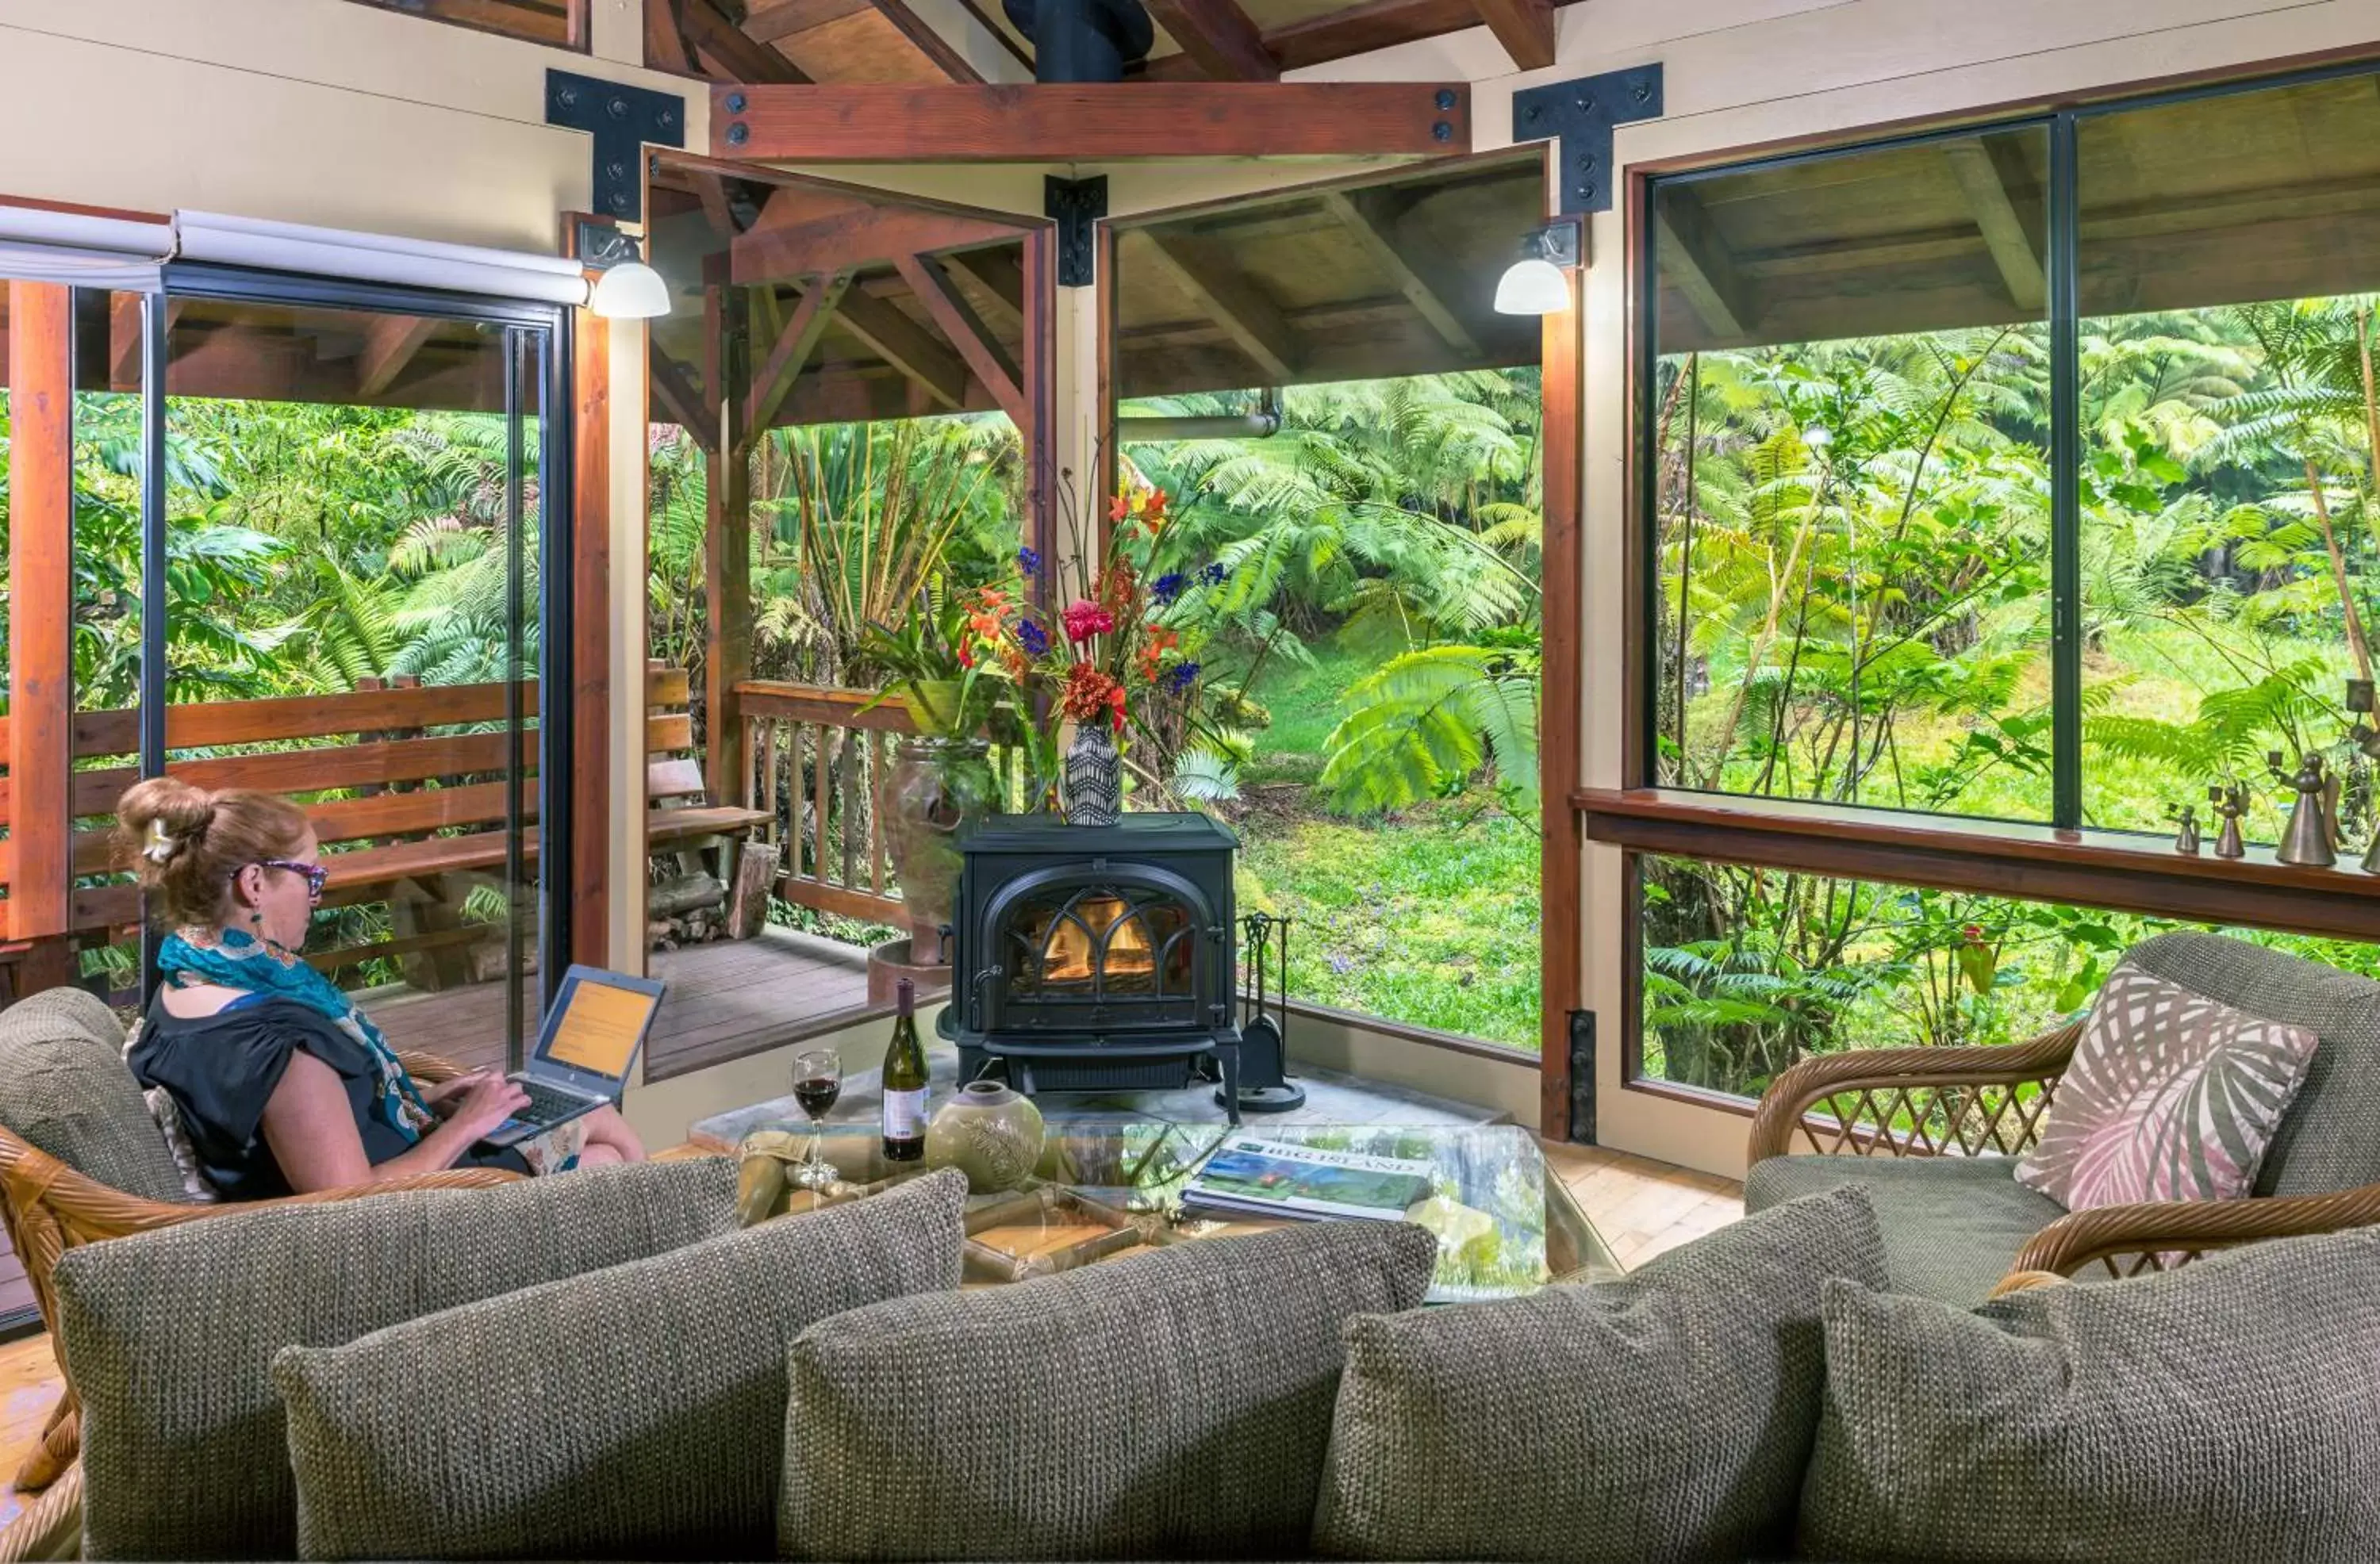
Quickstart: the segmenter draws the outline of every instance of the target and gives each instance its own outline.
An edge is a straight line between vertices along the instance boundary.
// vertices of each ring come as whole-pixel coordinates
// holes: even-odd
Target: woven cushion
[[[787,1350],[801,1328],[836,1313],[888,1298],[958,1287],[966,1180],[946,1170],[875,1198],[763,1224],[650,1258],[429,1315],[331,1349],[286,1348],[273,1361],[273,1379],[285,1403],[298,1494],[298,1551],[306,1558],[764,1558],[771,1552],[782,1462]]]
[[[735,1164],[725,1158],[601,1168],[481,1190],[392,1192],[331,1203],[232,1209],[176,1227],[69,1250],[55,1268],[64,1369],[82,1399],[87,1555],[95,1558],[289,1558],[295,1553],[296,1501],[280,1400],[268,1376],[273,1354],[289,1345],[332,1346],[430,1312],[680,1247],[734,1229]]]
[[[1415,1307],[1431,1281],[1437,1242],[1420,1227],[1346,1221],[1190,1243],[996,1290],[896,1300],[845,1314],[806,1331],[792,1349],[779,1548],[783,1557],[852,1559],[1052,1559],[1294,1558],[1305,1550],[1320,1480],[1350,1315]]]
[[[2128,952],[2128,963],[2247,1013],[2313,1031],[2321,1040],[2302,1085],[2265,1155],[2253,1192],[2260,1195],[2328,1193],[2380,1181],[2380,983],[2236,939],[2193,932],[2156,936]]]
[[[2071,1061],[2062,1075],[2038,1145],[2019,1161],[2014,1178],[2072,1210],[2148,1201],[2236,1199],[2249,1195],[2266,1147],[2305,1074],[2318,1040],[2313,1030],[2252,1016],[2126,962],[2120,963],[2097,993]]]
[[[77,1171],[114,1190],[150,1201],[184,1204],[188,1194],[135,1081],[120,1056],[121,1036],[103,1002],[77,989],[45,990],[0,1012],[0,1126]]]
[[[2052,1286],[1997,1301],[1973,1313],[1830,1281],[1823,1298],[1828,1399],[1804,1497],[1802,1543],[1807,1555],[1848,1559],[2089,1560],[2095,1564],[2228,1564],[2380,1558],[2380,1231],[2267,1243],[2155,1275],[2098,1287]]]
[[[2067,1213],[2058,1203],[2013,1182],[2014,1159],[2006,1158],[1911,1158],[1794,1156],[1766,1158],[1750,1169],[1745,1182],[1745,1210],[1755,1213],[1802,1196],[1854,1183],[1869,1194],[1882,1231],[1889,1285],[1895,1290],[1963,1305],[1980,1303],[2007,1273],[2017,1253],[2031,1237]]]
[[[1824,1387],[1818,1289],[1832,1275],[1884,1285],[1883,1246],[1867,1196],[1855,1186],[1779,1206],[1658,1256],[1623,1280],[1352,1323],[1315,1538],[1318,1551],[1345,1558],[1607,1561],[1731,1559],[1788,1544]]]

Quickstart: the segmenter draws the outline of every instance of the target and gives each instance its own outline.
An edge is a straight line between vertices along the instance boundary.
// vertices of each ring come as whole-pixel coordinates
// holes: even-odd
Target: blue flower
[[[1201,583],[1208,586],[1220,586],[1227,577],[1229,573],[1225,566],[1220,563],[1213,563],[1204,567],[1198,574],[1198,578]]]
[[[1195,661],[1184,661],[1174,666],[1165,677],[1170,692],[1176,695],[1185,692],[1200,673],[1200,664]]]
[[[1029,655],[1037,658],[1047,652],[1050,644],[1048,633],[1035,621],[1026,619],[1018,622],[1014,631],[1019,643]]]
[[[1151,591],[1159,605],[1170,605],[1177,599],[1186,584],[1186,578],[1181,572],[1170,572],[1156,578],[1151,584]]]
[[[1021,571],[1028,576],[1038,574],[1040,567],[1041,558],[1038,551],[1029,546],[1019,548],[1016,555]]]

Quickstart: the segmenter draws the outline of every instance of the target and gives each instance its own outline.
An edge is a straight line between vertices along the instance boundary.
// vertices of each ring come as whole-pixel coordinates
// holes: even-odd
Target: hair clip
[[[141,853],[149,861],[161,866],[166,864],[178,853],[183,843],[169,831],[162,820],[152,819],[147,826]]]

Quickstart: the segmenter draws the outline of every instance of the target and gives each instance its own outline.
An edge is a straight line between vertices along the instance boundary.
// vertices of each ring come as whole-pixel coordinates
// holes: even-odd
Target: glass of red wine
[[[838,1052],[829,1048],[800,1052],[794,1062],[794,1088],[796,1100],[811,1121],[812,1134],[807,1158],[794,1170],[793,1181],[798,1187],[815,1192],[822,1191],[839,1180],[838,1170],[820,1155],[821,1122],[839,1097],[843,1069]]]

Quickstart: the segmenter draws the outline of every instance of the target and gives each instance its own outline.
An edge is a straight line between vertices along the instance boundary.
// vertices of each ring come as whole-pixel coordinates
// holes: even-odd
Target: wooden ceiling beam
[[[1294,379],[1299,367],[1294,334],[1280,311],[1243,275],[1224,270],[1216,260],[1194,249],[1191,241],[1142,228],[1130,234],[1146,256],[1211,318],[1264,375],[1268,383],[1281,384]]]
[[[1959,138],[1943,143],[1943,150],[2013,305],[2028,313],[2046,310],[2047,294],[2046,270],[2017,207],[2010,171],[1995,154],[1998,149],[1982,138]]]
[[[917,16],[905,0],[871,0],[874,8],[949,82],[980,85],[985,81],[981,74],[961,51]]]
[[[841,323],[904,375],[922,388],[944,410],[958,411],[966,405],[969,370],[960,355],[944,346],[891,302],[854,287],[844,295],[835,313]]]
[[[1285,69],[1298,69],[1478,26],[1481,17],[1471,0],[1370,0],[1364,4],[1266,31],[1266,49]]]
[[[1692,188],[1681,185],[1664,188],[1658,199],[1658,264],[1661,275],[1682,293],[1703,327],[1721,341],[1742,338],[1759,312],[1748,282],[1738,270]]]
[[[994,399],[1019,430],[1030,429],[1030,411],[1023,392],[1024,379],[1016,365],[932,257],[913,254],[897,258],[896,266],[937,325]]]
[[[718,421],[714,410],[708,407],[701,394],[695,388],[688,371],[668,354],[656,339],[649,339],[649,370],[654,410],[680,427],[706,452],[716,452],[719,443]]]
[[[115,391],[139,391],[141,387],[143,371],[143,301],[147,295],[120,293],[114,296],[111,307],[109,386]],[[164,330],[170,333],[186,308],[188,299],[171,297],[164,301]]]
[[[760,44],[771,44],[781,39],[869,10],[869,0],[758,0],[748,6],[742,30]]]
[[[1147,0],[1150,15],[1211,79],[1277,82],[1281,67],[1266,47],[1260,30],[1236,0]]]
[[[374,317],[366,332],[363,346],[357,358],[357,391],[358,402],[369,403],[381,396],[403,372],[441,323],[437,319],[424,316],[386,314]]]
[[[1448,345],[1470,356],[1481,352],[1477,340],[1395,244],[1386,222],[1373,213],[1354,193],[1339,190],[1323,191],[1320,199],[1323,209],[1354,241],[1358,249]]]
[[[1474,0],[1477,14],[1512,57],[1517,69],[1531,70],[1550,67],[1556,62],[1556,30],[1554,0]]]
[[[694,44],[733,82],[747,85],[806,85],[811,79],[777,50],[759,42],[737,27],[711,0],[674,0],[686,33]]]
[[[1014,239],[1028,224],[1025,219],[1012,224],[909,205],[868,205],[836,200],[820,200],[808,192],[782,188],[764,210],[760,221],[732,243],[732,276],[739,285],[784,280],[828,269],[856,269],[912,255]]]
[[[713,88],[711,152],[719,157],[805,162],[1076,162],[1207,156],[1444,156],[1467,154],[1471,147],[1470,89],[1462,82],[1140,82],[1012,85],[827,84],[794,90],[765,85],[736,88],[746,103],[741,113],[727,108],[728,88]]]
[[[992,302],[988,315],[989,322],[1006,333],[1022,333],[1024,322],[1023,302],[1025,283],[1020,259],[1002,247],[953,252],[941,258],[948,270],[965,273],[978,284]]]
[[[646,60],[650,68],[698,76],[702,75],[686,34],[678,0],[643,0],[643,23]]]
[[[800,302],[780,333],[769,356],[754,376],[746,428],[759,431],[771,426],[803,368],[816,349],[853,279],[849,270],[827,272],[819,282],[806,288]]]

